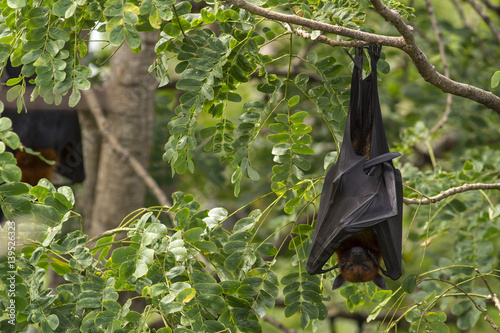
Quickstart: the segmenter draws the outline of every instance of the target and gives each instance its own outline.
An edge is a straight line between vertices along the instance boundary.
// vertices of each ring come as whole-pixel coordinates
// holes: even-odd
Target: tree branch
[[[131,155],[129,151],[120,144],[116,137],[112,135],[108,129],[109,127],[107,120],[99,104],[99,102],[93,90],[89,89],[90,90],[83,90],[82,93],[86,100],[89,109],[95,118],[100,132],[110,143],[116,151],[127,159],[133,169],[142,180],[157,199],[161,206],[171,206],[170,202],[157,183],[149,174],[135,157]]]
[[[428,204],[437,202],[442,200],[450,196],[460,193],[473,190],[488,190],[495,189],[500,190],[500,183],[487,184],[483,183],[478,183],[474,184],[465,184],[461,186],[451,188],[445,191],[443,191],[439,194],[435,196],[422,198],[421,199],[413,198],[403,198],[403,202],[408,205],[413,204],[427,205]]]
[[[396,37],[374,34],[355,30],[320,22],[294,15],[283,14],[259,7],[244,0],[228,0],[228,2],[253,14],[258,15],[273,20],[298,25],[312,29],[352,38],[365,42],[394,47],[400,49],[409,55],[420,74],[426,81],[439,88],[445,93],[449,93],[475,101],[495,111],[500,115],[500,98],[492,93],[467,84],[454,81],[437,72],[434,66],[430,62],[425,54],[420,50],[416,44],[413,33],[413,28],[405,23],[397,11],[391,10],[379,0],[370,0],[376,11],[380,15],[388,22],[396,27],[402,37]],[[319,41],[328,44],[328,40],[322,38],[317,40]]]
[[[441,59],[443,65],[444,75],[449,78],[450,76],[450,72],[447,61],[446,56],[445,49],[442,40],[442,35],[438,25],[437,18],[436,20],[434,9],[432,5],[431,0],[425,0],[426,2],[427,10],[431,21],[439,51]],[[451,110],[452,102],[452,95],[448,93],[447,98],[447,103],[445,109],[441,118],[430,131],[431,135],[433,133],[443,126],[446,122],[449,114]]]
[[[395,26],[406,42],[406,46],[401,49],[410,56],[415,66],[424,80],[439,88],[445,93],[449,93],[475,101],[493,110],[500,115],[500,98],[492,93],[467,84],[454,81],[436,71],[435,67],[430,62],[425,54],[417,46],[412,32],[412,28],[405,23],[397,11],[391,10],[382,3],[381,0],[370,0],[375,9],[386,21]]]
[[[228,2],[251,13],[276,21],[303,26],[312,29],[352,38],[363,41],[366,43],[373,43],[400,48],[404,47],[404,40],[400,37],[384,36],[360,31],[343,27],[333,25],[305,18],[295,15],[284,14],[268,10],[250,3],[244,0],[228,0]]]
[[[482,1],[486,6],[488,8],[494,11],[499,15],[500,15],[500,6],[496,6],[492,4],[489,0],[482,0]]]
[[[500,32],[492,22],[490,18],[483,10],[483,9],[480,4],[473,0],[464,0],[469,3],[488,26],[496,40],[500,43]]]
[[[287,327],[276,319],[272,317],[265,315],[262,319],[267,322],[286,333],[296,333],[297,331],[295,329]]]

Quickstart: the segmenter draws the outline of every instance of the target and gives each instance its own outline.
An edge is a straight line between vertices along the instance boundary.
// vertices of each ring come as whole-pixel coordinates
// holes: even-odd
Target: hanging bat
[[[1,116],[11,118],[13,131],[18,135],[24,147],[28,147],[48,160],[57,162],[51,165],[36,155],[30,154],[25,150],[20,150],[13,152],[22,171],[22,181],[35,186],[40,178],[50,179],[53,174],[57,173],[66,178],[72,183],[79,183],[85,179],[81,131],[77,111],[73,109],[61,110],[32,109],[27,113],[18,113],[16,108],[6,106]],[[9,61],[6,67],[7,76],[11,78],[19,77],[23,67],[13,67]],[[27,85],[31,85],[28,80]]]
[[[36,185],[40,177],[50,179],[51,175],[55,172],[75,183],[82,182],[85,178],[83,161],[82,142],[78,117],[76,110],[32,110],[28,113],[18,113],[13,109],[6,108],[1,115],[11,119],[13,131],[18,135],[23,145],[42,155],[48,160],[56,161],[56,165],[50,165],[46,163],[37,156],[31,155],[21,151],[14,152],[22,172],[24,181]]]
[[[328,170],[323,187],[313,240],[306,268],[310,274],[321,274],[337,268],[341,270],[333,284],[333,289],[339,288],[345,281],[354,282],[365,282],[372,281],[381,288],[385,288],[385,282],[381,273],[396,281],[402,274],[401,265],[402,229],[402,185],[400,171],[394,168],[392,160],[401,154],[389,152],[382,120],[377,87],[377,62],[380,56],[380,47],[371,45],[368,50],[372,72],[364,79],[362,78],[363,68],[363,48],[357,48],[353,58],[354,66],[352,78],[349,110],[342,144],[336,164]],[[333,254],[337,254],[337,265],[327,269],[322,268]],[[385,269],[380,265],[383,260]]]

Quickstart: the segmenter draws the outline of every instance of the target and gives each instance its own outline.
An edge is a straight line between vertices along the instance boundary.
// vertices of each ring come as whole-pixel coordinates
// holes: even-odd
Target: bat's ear
[[[386,284],[384,279],[380,274],[376,274],[372,281],[373,281],[375,285],[381,289],[387,290]]]
[[[344,277],[340,274],[335,278],[335,279],[332,286],[332,290],[333,290],[337,289],[343,285],[345,281]]]

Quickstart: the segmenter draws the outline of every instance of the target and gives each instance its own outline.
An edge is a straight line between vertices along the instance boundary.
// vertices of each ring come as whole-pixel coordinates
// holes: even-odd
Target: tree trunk
[[[153,130],[155,93],[157,84],[154,74],[148,74],[147,70],[156,57],[154,50],[157,35],[153,33],[143,33],[142,38],[142,50],[140,54],[134,54],[124,44],[111,59],[111,74],[105,85],[105,101],[100,100],[101,106],[104,110],[109,126],[109,133],[117,138],[121,145],[140,161],[144,168],[148,169]],[[94,236],[117,226],[128,213],[143,206],[146,190],[146,186],[139,176],[134,172],[127,159],[117,153],[106,140],[100,141],[95,139],[95,121],[81,122],[84,127],[84,139],[87,146],[84,153],[90,158],[87,171],[88,181],[83,196],[85,206],[82,210],[89,235]],[[81,118],[89,115],[83,112]]]

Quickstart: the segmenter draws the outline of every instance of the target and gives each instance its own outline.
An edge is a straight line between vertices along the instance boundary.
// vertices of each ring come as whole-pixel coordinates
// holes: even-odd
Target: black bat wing
[[[376,65],[380,52],[380,48],[372,46],[369,50],[373,71],[366,79],[362,79],[363,52],[359,48],[353,60],[355,65],[352,78],[350,105],[342,147],[336,164],[329,169],[325,178],[312,245],[306,268],[311,275],[327,272],[323,267],[330,257],[347,238],[366,228],[373,228],[386,268],[386,275],[392,279],[398,279],[401,275],[402,200],[401,174],[393,165],[391,160],[400,154],[389,152],[382,121],[376,84]],[[368,127],[372,132],[369,162],[366,156],[356,155],[351,140],[351,130]],[[361,126],[354,127],[355,122]]]

